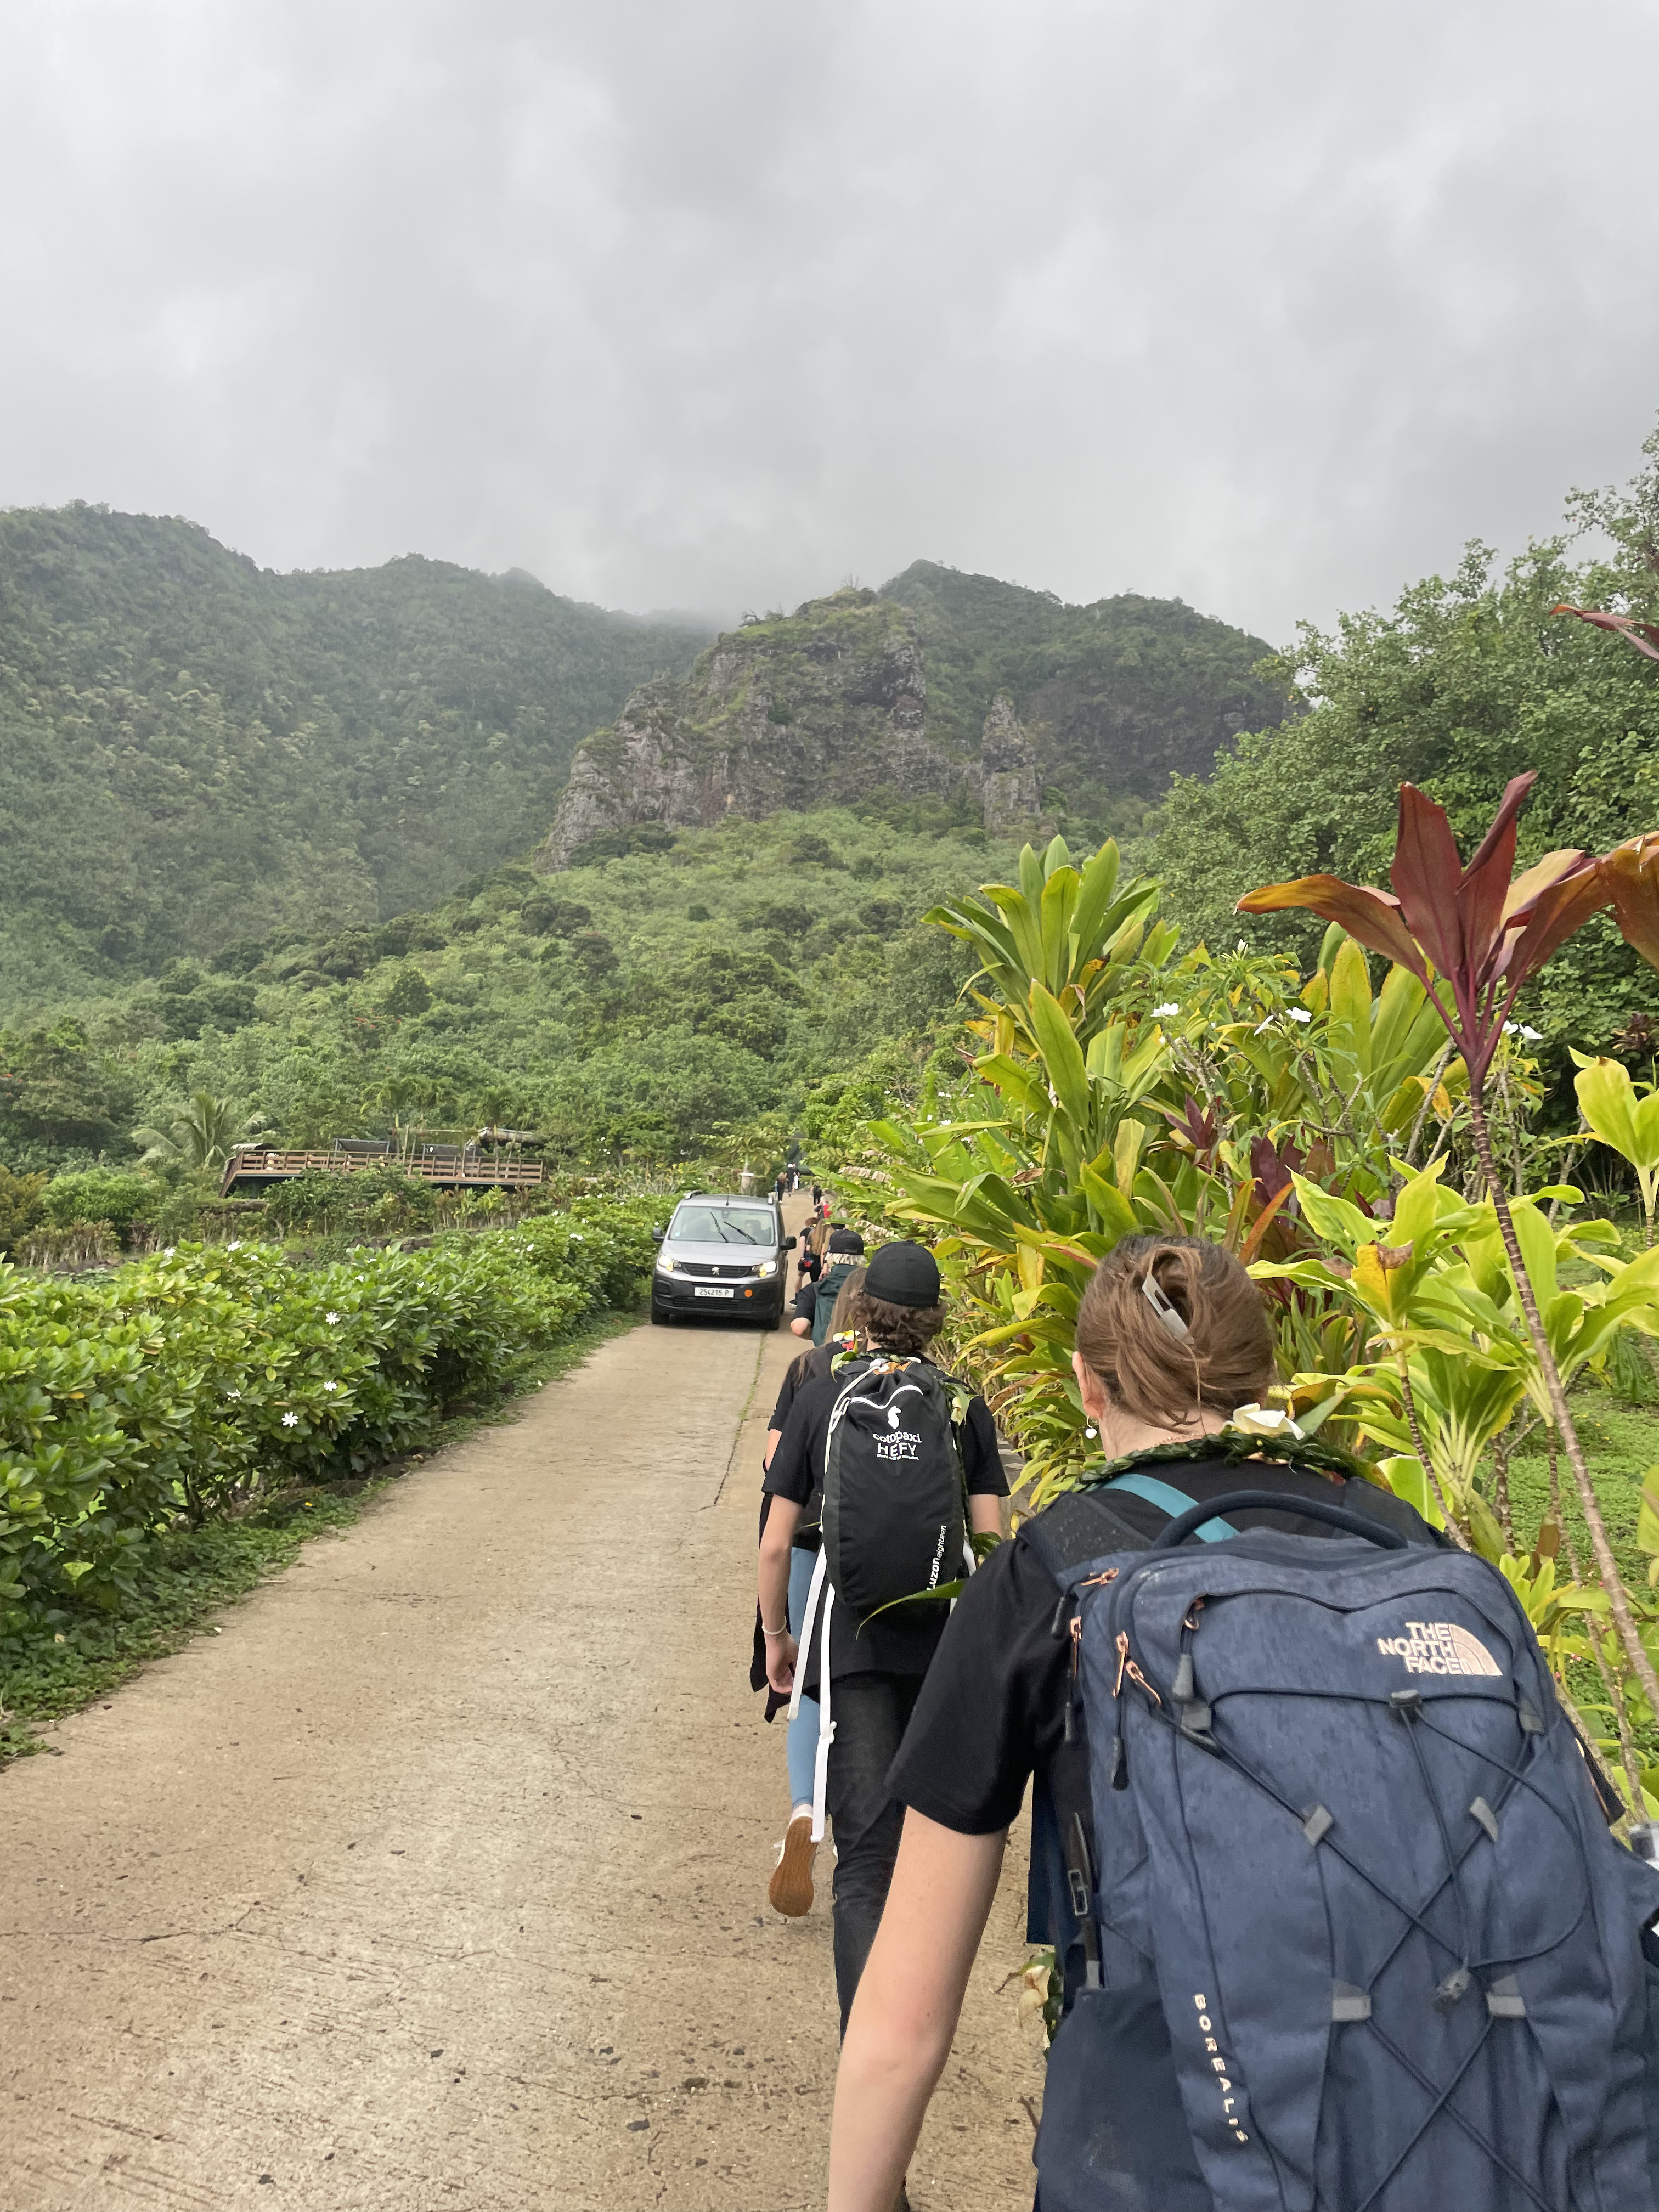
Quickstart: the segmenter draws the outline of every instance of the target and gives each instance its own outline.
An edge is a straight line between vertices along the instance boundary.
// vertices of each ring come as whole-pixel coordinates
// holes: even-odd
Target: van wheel
[[[652,1324],[659,1326],[667,1326],[672,1325],[674,1316],[671,1314],[661,1310],[653,1304],[650,1310],[650,1318]]]

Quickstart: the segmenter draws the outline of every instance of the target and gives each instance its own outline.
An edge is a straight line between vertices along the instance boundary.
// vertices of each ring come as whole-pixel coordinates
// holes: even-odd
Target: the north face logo
[[[1407,1636],[1376,1639],[1381,1654],[1402,1660],[1409,1674],[1499,1677],[1503,1671],[1477,1637],[1456,1623],[1407,1621]]]

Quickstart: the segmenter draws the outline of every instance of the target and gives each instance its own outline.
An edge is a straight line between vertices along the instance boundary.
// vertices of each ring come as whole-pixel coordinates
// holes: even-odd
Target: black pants
[[[917,1699],[923,1676],[872,1672],[833,1680],[831,1711],[836,1731],[828,1759],[826,1800],[836,1852],[833,1889],[834,1958],[842,2033],[880,1919],[892,1875],[902,1819],[902,1808],[888,1794],[887,1776]]]

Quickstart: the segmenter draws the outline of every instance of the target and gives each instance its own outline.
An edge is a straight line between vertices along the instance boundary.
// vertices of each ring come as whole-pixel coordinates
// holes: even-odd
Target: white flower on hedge
[[[322,1384],[323,1390],[326,1393],[331,1393],[337,1390],[339,1387],[337,1382],[333,1380],[325,1380]]]
[[[172,1247],[164,1248],[162,1256],[169,1259],[175,1255],[176,1247]]]
[[[331,1326],[336,1325],[339,1322],[341,1316],[337,1311],[330,1311],[325,1314],[325,1324]]]
[[[299,1416],[295,1412],[287,1412],[282,1417],[282,1425],[285,1427],[298,1426]]]
[[[1310,1022],[1312,1018],[1311,1012],[1307,1009],[1291,1006],[1285,1011],[1289,1019],[1298,1024],[1305,1024]]]
[[[1168,1001],[1155,1006],[1152,1011],[1155,1018],[1170,1018],[1178,1015],[1182,1010],[1179,1001]]]
[[[228,1391],[227,1395],[229,1399],[234,1401],[240,1400],[241,1394],[239,1389],[232,1389]]]
[[[1505,1036],[1518,1034],[1524,1042],[1541,1041],[1541,1032],[1524,1024],[1511,1020],[1504,1023],[1504,1032]]]
[[[227,1252],[234,1252],[241,1249],[241,1240],[231,1240],[226,1246]]]

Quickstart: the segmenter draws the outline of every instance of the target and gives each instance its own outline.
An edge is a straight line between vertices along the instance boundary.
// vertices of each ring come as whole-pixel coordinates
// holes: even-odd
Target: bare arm
[[[775,1495],[760,1542],[757,1590],[763,1631],[781,1627],[785,1634],[765,1636],[767,1673],[769,1687],[781,1693],[792,1690],[796,1655],[795,1639],[787,1634],[787,1601],[793,1540],[802,1511],[799,1503]]]
[[[855,1999],[842,2052],[836,2093],[830,2156],[829,2212],[890,2212],[918,2139],[927,2103],[947,2059],[970,1972],[999,1880],[1007,1831],[963,1836],[911,1810],[907,1814],[887,1905]]]
[[[798,1316],[792,1320],[789,1325],[791,1332],[799,1337],[811,1337],[812,1323],[804,1317]]]
[[[970,1529],[975,1534],[988,1534],[999,1535],[1002,1534],[1002,1498],[1000,1495],[971,1493],[969,1498]]]

